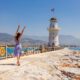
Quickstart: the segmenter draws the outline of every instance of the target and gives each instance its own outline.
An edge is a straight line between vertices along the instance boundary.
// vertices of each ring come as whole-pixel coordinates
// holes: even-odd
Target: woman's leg
[[[20,55],[18,53],[17,58],[17,65],[20,66]]]

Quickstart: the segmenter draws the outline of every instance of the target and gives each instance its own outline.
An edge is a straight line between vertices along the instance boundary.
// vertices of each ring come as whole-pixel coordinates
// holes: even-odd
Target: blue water
[[[72,47],[68,49],[75,50],[76,50],[80,51],[80,47],[74,47],[76,48]]]
[[[10,54],[14,53],[14,48],[7,48],[7,53]]]

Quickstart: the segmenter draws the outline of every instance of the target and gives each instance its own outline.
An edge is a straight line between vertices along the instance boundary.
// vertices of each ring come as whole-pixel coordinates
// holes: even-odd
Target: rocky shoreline
[[[25,56],[21,57],[21,66],[16,66],[16,58],[13,58],[4,60],[0,60],[0,80],[80,80],[80,52],[78,51],[73,51],[66,48],[64,49],[63,49],[55,51],[47,52],[38,54],[28,55],[30,56]]]

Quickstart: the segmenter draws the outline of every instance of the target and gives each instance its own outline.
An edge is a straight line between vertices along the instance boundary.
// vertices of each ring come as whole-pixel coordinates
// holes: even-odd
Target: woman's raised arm
[[[18,27],[16,31],[16,35],[19,30],[20,26],[21,25],[18,25]]]
[[[25,25],[21,32],[21,37],[26,27]]]

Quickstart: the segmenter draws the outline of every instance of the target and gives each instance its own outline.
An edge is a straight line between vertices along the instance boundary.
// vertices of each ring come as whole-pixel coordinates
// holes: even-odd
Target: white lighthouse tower
[[[52,17],[50,20],[50,25],[48,31],[49,29],[49,46],[52,47],[54,46],[57,47],[59,46],[59,34],[58,34],[60,29],[58,25],[57,20],[55,17]]]

